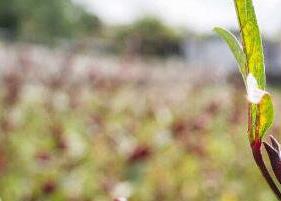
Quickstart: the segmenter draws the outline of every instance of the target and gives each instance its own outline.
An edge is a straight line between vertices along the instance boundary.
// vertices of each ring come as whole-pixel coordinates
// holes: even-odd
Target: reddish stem
[[[281,201],[281,194],[279,190],[273,180],[264,162],[261,152],[261,140],[259,139],[254,141],[251,146],[253,155],[254,158],[256,163],[260,170],[263,176],[267,182],[271,189],[274,193],[278,199],[279,200]]]

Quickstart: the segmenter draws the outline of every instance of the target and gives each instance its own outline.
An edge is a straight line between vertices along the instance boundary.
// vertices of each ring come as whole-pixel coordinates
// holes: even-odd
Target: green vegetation
[[[38,67],[36,63],[32,66],[28,62],[29,72],[19,70],[4,75],[0,89],[0,176],[0,194],[3,201],[34,201],[88,200],[111,201],[116,195],[127,197],[129,201],[153,201],[157,200],[168,201],[180,201],[184,200],[201,201],[217,200],[222,201],[273,201],[274,197],[264,183],[259,180],[257,169],[251,168],[252,163],[243,131],[246,118],[242,106],[245,98],[241,89],[230,84],[216,85],[195,77],[191,70],[187,80],[182,81],[172,78],[156,84],[148,79],[123,81],[117,76],[104,76],[93,69],[85,79],[81,79],[77,82],[77,75],[64,72],[64,76],[50,75],[46,72],[37,74]],[[141,76],[147,78],[149,74],[156,73],[160,78],[167,77],[166,71],[147,68],[149,70]],[[38,75],[36,84],[28,79],[35,74]],[[119,75],[131,76],[129,72],[122,70]],[[281,100],[281,93],[276,90],[276,100]],[[280,133],[281,128],[276,126],[275,131]],[[281,101],[277,101],[277,106],[281,107]],[[181,76],[187,72],[180,71]],[[193,79],[201,80],[195,83]]]
[[[5,68],[0,75],[0,196],[3,201],[110,201],[120,196],[132,201],[265,201],[273,201],[275,197],[265,183],[260,181],[257,168],[250,168],[253,164],[243,132],[247,118],[246,112],[248,108],[248,136],[254,158],[264,177],[278,199],[281,200],[281,194],[276,184],[281,182],[281,145],[271,136],[271,144],[264,142],[264,137],[273,122],[273,105],[270,94],[266,90],[265,70],[262,43],[253,7],[252,0],[235,0],[235,4],[242,36],[242,45],[227,29],[215,28],[216,32],[225,40],[236,58],[246,88],[248,101],[247,107],[243,91],[237,83],[226,82],[222,84],[211,76],[213,69],[206,69],[201,75],[198,69],[185,69],[173,60],[167,62],[173,69],[148,68],[142,66],[163,65],[160,60],[147,61],[139,60],[132,62],[125,59],[107,58],[100,56],[75,55],[75,51],[67,52],[49,50],[30,45],[26,49],[23,43],[19,49],[17,45],[3,45],[3,63],[12,64],[10,68]],[[0,27],[4,28],[21,40],[41,41],[49,43],[61,38],[69,38],[89,37],[98,32],[103,25],[97,17],[72,4],[69,0],[12,0],[0,2]],[[181,53],[182,35],[155,18],[148,17],[121,28],[117,33],[113,33],[116,49],[130,56],[139,55],[167,56]],[[277,180],[273,180],[265,164],[261,150],[262,146],[266,148],[272,168]],[[281,108],[281,89],[275,91],[276,107]],[[281,133],[281,124],[274,127],[274,133]],[[17,54],[9,54],[12,50]]]
[[[75,5],[69,0],[47,0],[49,1],[41,0],[5,0],[0,2],[0,27],[13,34],[14,37],[27,40],[45,42],[52,42],[60,38],[67,38],[85,36],[92,36],[93,34],[98,32],[101,27],[101,22],[96,16],[87,12],[79,6]]]
[[[273,121],[273,106],[270,94],[268,92],[264,91],[266,87],[266,82],[264,58],[262,43],[262,40],[257,22],[254,8],[252,0],[234,0],[240,28],[242,40],[243,48],[231,33],[221,28],[215,28],[215,30],[227,43],[232,51],[238,62],[240,71],[246,85],[248,100],[249,101],[248,108],[248,135],[252,150],[253,156],[265,179],[279,200],[281,200],[281,194],[265,165],[261,151],[261,149],[263,138]],[[280,154],[278,142],[272,137],[271,137],[273,145],[265,144],[271,162],[272,168],[278,180],[281,181],[280,174],[276,174],[280,169],[278,162],[280,165]]]
[[[174,30],[170,27],[164,24],[156,18],[152,17],[145,17],[128,26],[121,28],[116,34],[115,39],[118,51],[129,51],[136,54],[144,55],[161,56],[176,55],[180,55],[182,52],[181,46],[184,39],[182,35]]]
[[[4,0],[0,2],[0,34],[4,32],[7,38],[32,42],[54,43],[61,39],[72,39],[76,41],[83,39],[96,37],[99,41],[105,41],[106,46],[110,46],[109,51],[117,53],[123,53],[131,55],[159,56],[182,55],[182,46],[184,39],[184,35],[178,32],[173,28],[165,24],[155,17],[145,17],[125,26],[116,26],[118,27],[105,26],[99,18],[93,14],[88,12],[82,7],[72,3],[71,0]]]

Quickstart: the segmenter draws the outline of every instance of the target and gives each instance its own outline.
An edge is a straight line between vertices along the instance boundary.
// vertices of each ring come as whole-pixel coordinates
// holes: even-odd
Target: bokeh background
[[[247,109],[244,87],[236,69],[235,61],[225,44],[211,32],[214,26],[225,26],[239,36],[233,2],[221,0],[19,0],[0,0],[0,196],[3,201],[110,201],[119,196],[126,197],[131,201],[275,201],[274,197],[260,175],[252,159],[246,134]],[[279,0],[255,0],[255,4],[263,35],[269,84],[276,111],[275,123],[270,132],[280,139],[281,111],[281,4]]]

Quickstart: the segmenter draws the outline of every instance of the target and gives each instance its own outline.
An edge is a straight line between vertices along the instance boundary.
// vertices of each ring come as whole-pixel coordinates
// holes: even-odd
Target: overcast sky
[[[87,9],[96,13],[105,22],[109,24],[121,24],[128,23],[144,15],[153,15],[157,16],[173,26],[182,26],[202,32],[211,31],[213,27],[218,25],[233,28],[237,27],[235,12],[233,5],[233,0],[72,0],[86,6]],[[254,0],[258,17],[263,33],[267,35],[274,35],[276,32],[281,31],[281,0]]]

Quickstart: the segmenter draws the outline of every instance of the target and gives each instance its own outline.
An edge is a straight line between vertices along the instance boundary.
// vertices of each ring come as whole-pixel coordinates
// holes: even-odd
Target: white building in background
[[[278,42],[265,41],[264,43],[265,59],[267,71],[270,75],[275,76],[280,76],[281,79],[281,42],[278,43]]]
[[[237,71],[236,63],[235,59],[230,50],[223,40],[216,36],[203,38],[197,37],[190,37],[186,39],[183,49],[184,49],[184,54],[186,61],[190,66],[198,68],[213,68],[224,72],[231,73]],[[281,83],[281,42],[274,42],[267,40],[263,40],[266,66],[266,68],[268,77],[272,79]]]
[[[228,70],[229,71],[233,70],[233,67],[235,63],[235,61],[232,55],[232,54],[228,48],[220,38],[216,38],[212,37],[211,38],[207,38],[203,39],[199,38],[195,38],[187,39],[184,46],[185,57],[188,63],[195,66],[201,67],[210,66],[218,68],[224,68]]]

